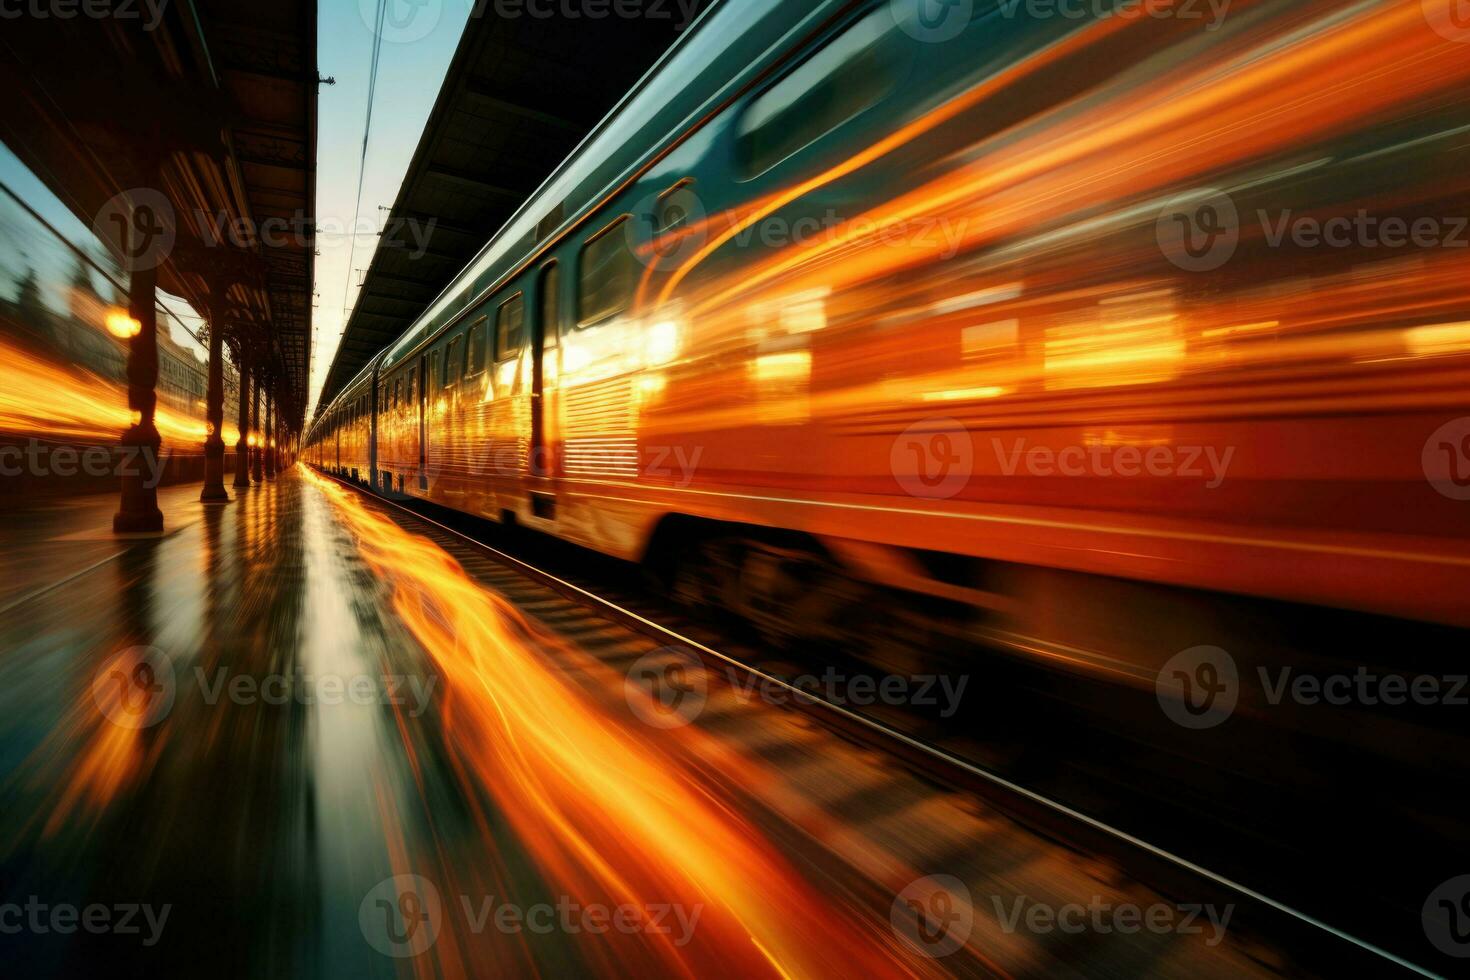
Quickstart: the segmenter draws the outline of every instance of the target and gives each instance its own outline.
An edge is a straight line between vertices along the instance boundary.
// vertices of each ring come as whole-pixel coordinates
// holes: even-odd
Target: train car
[[[372,481],[375,423],[374,383],[376,359],[351,380],[329,409],[327,424],[330,435],[324,438],[326,463],[324,469],[367,487]]]
[[[914,608],[1028,655],[1146,686],[1179,648],[1248,629],[1211,629],[1227,595],[1470,626],[1470,478],[1470,251],[1463,244],[1470,178],[1470,58],[1426,24],[1418,2],[1263,2],[1207,28],[1183,18],[1042,16],[1027,5],[947,5],[934,21],[919,3],[731,1],[707,12],[402,336],[331,404],[325,420],[368,410],[368,425],[309,437],[339,441],[346,469],[377,488],[546,532],[649,567],[686,601],[732,609],[772,636],[830,638],[862,650],[909,630]]]
[[[374,365],[370,364],[361,374],[360,378],[349,384],[347,389],[350,420],[343,464],[352,477],[360,483],[367,485],[372,481],[375,424],[374,419]]]

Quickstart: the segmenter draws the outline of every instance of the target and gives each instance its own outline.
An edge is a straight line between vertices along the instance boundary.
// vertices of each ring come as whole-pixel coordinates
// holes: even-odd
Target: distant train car
[[[1418,0],[1358,4],[1269,0],[1210,25],[1186,18],[1040,16],[1028,7],[755,0],[718,4],[683,38],[406,332],[325,408],[308,437],[312,463],[372,487],[527,526],[651,567],[685,600],[730,608],[772,634],[812,633],[858,646],[875,643],[917,603],[1029,654],[1150,684],[1160,662],[1200,639],[1213,597],[1235,594],[1470,626],[1470,261],[1470,141],[1470,57],[1425,23]]]

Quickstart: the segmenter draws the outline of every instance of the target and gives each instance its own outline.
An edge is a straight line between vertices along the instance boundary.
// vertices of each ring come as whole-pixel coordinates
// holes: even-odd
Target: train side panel
[[[602,233],[641,243],[620,229],[687,180],[699,218],[668,261],[626,263],[619,282],[589,288],[621,291],[627,306],[589,325],[574,310],[586,297],[569,288],[554,404],[559,534],[598,549],[634,558],[667,513],[910,548],[1466,623],[1470,517],[1425,477],[1435,430],[1470,410],[1465,247],[1284,246],[1272,230],[1306,207],[1317,221],[1378,211],[1410,227],[1467,212],[1470,150],[1445,135],[1470,122],[1466,63],[1431,33],[1408,30],[1390,2],[1357,13],[1356,57],[1404,84],[1388,89],[1346,76],[1326,112],[1298,106],[1266,66],[1302,59],[1335,73],[1326,31],[1277,51],[1287,25],[1337,15],[1334,4],[1272,6],[1276,17],[1234,22],[1207,36],[1143,19],[1126,25],[976,23],[966,37],[921,51],[876,8],[828,36],[827,83],[846,87],[857,70],[890,78],[847,118],[784,157],[786,133],[749,133],[765,99],[829,98],[822,81],[793,72],[731,108],[610,205],[559,256],[585,276],[586,252]],[[1217,72],[1290,120],[1241,142],[1237,107],[1221,102],[1180,140],[1174,101]],[[1214,206],[1217,185],[1237,214],[1231,254],[1209,269],[1167,237],[1179,202]],[[994,31],[1009,32],[1013,47],[997,49]]]
[[[949,39],[922,38],[885,3],[855,11],[795,51],[772,51],[781,66],[694,132],[542,256],[561,266],[556,322],[539,323],[539,303],[525,304],[525,323],[548,336],[541,392],[530,391],[528,352],[502,360],[490,339],[501,304],[536,288],[532,269],[506,284],[424,349],[424,470],[404,490],[493,519],[504,513],[611,555],[640,558],[670,515],[725,525],[798,531],[839,550],[863,545],[1469,623],[1470,520],[1455,493],[1453,421],[1470,413],[1470,265],[1454,226],[1470,209],[1470,148],[1452,136],[1470,124],[1470,63],[1394,0],[1344,10],[1340,4],[1270,2],[1207,31],[1178,19],[1070,20],[991,11]],[[412,405],[382,459],[412,473]],[[538,395],[547,426],[545,467],[530,471],[530,419]],[[1366,237],[1361,216],[1424,236]],[[478,323],[487,330],[483,362],[466,363]],[[1309,29],[1346,16],[1342,30]]]

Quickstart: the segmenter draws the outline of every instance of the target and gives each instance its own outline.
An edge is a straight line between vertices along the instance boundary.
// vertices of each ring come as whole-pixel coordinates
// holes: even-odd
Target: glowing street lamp
[[[106,329],[117,338],[127,340],[137,336],[141,331],[141,323],[124,310],[114,308],[107,313],[105,320]]]

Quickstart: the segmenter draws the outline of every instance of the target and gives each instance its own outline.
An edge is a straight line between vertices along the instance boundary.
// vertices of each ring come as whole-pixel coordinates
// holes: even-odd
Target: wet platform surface
[[[1289,965],[1219,908],[1149,890],[1118,870],[1023,828],[979,799],[934,784],[795,711],[765,702],[715,677],[700,678],[697,712],[628,682],[678,655],[481,556],[456,555],[359,495],[298,469],[223,506],[200,506],[195,486],[161,490],[167,533],[122,541],[109,533],[114,498],[83,498],[3,515],[0,653],[8,683],[0,687],[0,956],[22,975],[426,976],[549,975],[1216,975],[1268,974]]]

